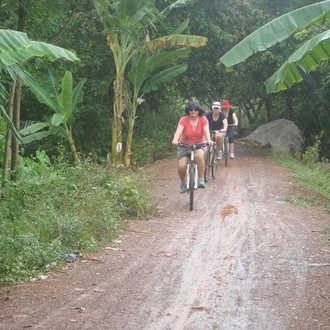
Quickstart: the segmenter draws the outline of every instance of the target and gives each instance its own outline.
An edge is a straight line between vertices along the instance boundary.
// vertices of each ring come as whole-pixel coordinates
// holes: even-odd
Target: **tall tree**
[[[155,26],[159,22],[175,7],[182,6],[192,2],[188,0],[185,1],[181,0],[175,2],[160,12],[156,8],[154,0],[145,0],[141,1],[129,0],[112,1],[102,0],[93,0],[106,31],[108,44],[111,50],[114,60],[116,68],[116,78],[114,84],[114,102],[113,107],[114,115],[112,129],[112,140],[111,155],[113,163],[122,163],[122,152],[123,134],[122,130],[123,112],[128,109],[131,122],[130,129],[131,135],[134,125],[135,113],[138,102],[136,96],[139,89],[131,91],[126,83],[126,76],[130,65],[135,65],[131,61],[133,57],[139,54],[144,55],[151,55],[153,51],[157,51],[168,48],[181,46],[188,47],[198,47],[206,44],[206,38],[180,34],[180,31],[173,34],[155,38],[150,41],[150,32]],[[126,162],[126,166],[129,165],[130,151],[130,143],[129,141]],[[145,80],[148,76],[138,75],[134,77]],[[143,65],[147,64],[145,59]],[[137,86],[133,83],[133,88]],[[141,60],[140,64],[142,68]]]

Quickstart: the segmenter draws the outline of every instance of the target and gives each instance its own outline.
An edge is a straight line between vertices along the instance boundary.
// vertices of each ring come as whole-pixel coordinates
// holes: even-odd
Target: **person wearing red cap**
[[[237,117],[230,104],[228,100],[222,100],[221,105],[221,111],[226,115],[228,123],[227,132],[227,133],[229,140],[229,147],[230,159],[234,159],[235,158],[234,149],[234,126],[238,126],[238,121]]]

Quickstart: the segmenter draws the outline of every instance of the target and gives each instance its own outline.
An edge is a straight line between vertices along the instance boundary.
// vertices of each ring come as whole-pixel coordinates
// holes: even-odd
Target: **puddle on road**
[[[233,213],[236,214],[238,214],[238,208],[235,206],[230,204],[226,204],[222,209],[221,212],[222,220],[227,216]]]

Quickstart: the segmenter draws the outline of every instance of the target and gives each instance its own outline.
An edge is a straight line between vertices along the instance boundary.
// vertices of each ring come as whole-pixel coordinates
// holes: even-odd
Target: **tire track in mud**
[[[258,286],[259,272],[265,268],[256,258],[256,254],[263,254],[265,248],[274,245],[274,237],[266,232],[272,224],[270,220],[279,217],[277,212],[282,196],[272,198],[277,194],[268,187],[267,179],[260,180],[261,172],[266,171],[262,167],[263,162],[256,159],[237,164],[233,163],[233,168],[221,169],[229,172],[236,166],[235,172],[223,178],[223,187],[218,187],[218,182],[208,183],[207,190],[215,191],[219,199],[218,203],[210,202],[210,194],[201,195],[202,201],[197,201],[199,210],[196,219],[195,236],[199,236],[204,243],[195,244],[193,251],[183,267],[183,273],[188,274],[186,279],[183,275],[179,291],[171,309],[167,310],[167,315],[171,315],[171,320],[164,324],[158,319],[157,324],[162,325],[161,329],[208,329],[212,328],[227,329],[243,329],[254,328],[257,323],[259,329],[285,329],[284,325],[271,305],[263,307],[258,304],[260,297],[253,297],[253,292]],[[268,270],[264,270],[267,274],[271,273],[272,267],[268,259]],[[269,181],[273,183],[276,178],[269,176]],[[199,264],[200,271],[196,270],[195,264]],[[284,239],[280,233],[278,241]],[[247,168],[247,164],[254,165]],[[150,329],[157,325],[153,324]],[[277,228],[273,231],[277,233]]]
[[[204,199],[204,208],[198,204],[200,210],[195,219],[195,235],[200,237],[200,243],[195,245],[193,251],[185,264],[183,273],[188,274],[187,279],[183,278],[174,306],[166,313],[172,316],[170,322],[166,326],[158,320],[157,325],[161,324],[163,329],[199,329],[220,326],[218,313],[222,298],[222,294],[218,287],[229,285],[231,281],[228,275],[234,272],[235,276],[248,279],[249,273],[252,278],[255,273],[253,260],[248,262],[243,261],[254,252],[256,248],[251,219],[247,222],[244,213],[244,208],[241,201],[241,195],[237,193],[237,185],[243,186],[241,182],[233,182],[233,190],[217,189],[218,181],[213,181],[213,188],[210,183],[206,190],[217,191],[219,202],[208,202],[209,194],[202,195]],[[236,300],[248,300],[249,296],[243,298],[239,296]],[[205,325],[201,319],[201,314],[205,316]],[[240,255],[245,248],[246,257]],[[196,264],[200,266],[200,271],[196,270]],[[248,236],[248,247],[246,251],[247,234]],[[194,278],[190,278],[190,274],[194,274]],[[241,289],[241,283],[238,283],[239,289]],[[222,184],[226,186],[225,179]],[[250,290],[246,290],[246,296]],[[247,180],[244,175],[243,180]]]

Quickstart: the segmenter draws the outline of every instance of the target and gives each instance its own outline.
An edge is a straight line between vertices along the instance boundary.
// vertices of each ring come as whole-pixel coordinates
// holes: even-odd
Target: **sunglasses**
[[[200,110],[192,108],[191,108],[190,107],[189,112],[194,112],[192,111],[198,112]]]

